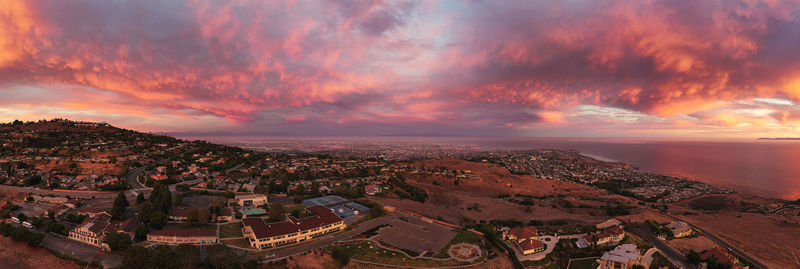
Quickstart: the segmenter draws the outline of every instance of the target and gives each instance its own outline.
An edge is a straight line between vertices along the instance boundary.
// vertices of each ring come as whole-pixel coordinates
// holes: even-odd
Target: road
[[[126,174],[125,179],[125,180],[131,188],[131,190],[135,190],[146,189],[146,187],[139,183],[137,179],[139,174],[143,173],[145,171],[146,167],[147,166],[143,166],[138,168],[131,170]]]
[[[117,196],[117,192],[89,191],[82,191],[60,190],[45,190],[36,188],[28,187],[20,187],[4,185],[0,185],[0,189],[5,190],[26,193],[31,193],[36,195],[45,196],[49,195],[58,196],[69,196],[72,198],[112,198]]]
[[[734,254],[746,260],[750,263],[754,265],[753,267],[766,269],[768,267],[751,256],[740,250],[734,246],[706,231],[701,228],[681,219],[668,214],[665,214],[669,217],[676,221],[680,221],[685,222],[690,225],[691,228],[699,232],[712,240],[721,246],[727,249]]]
[[[668,259],[674,263],[678,266],[682,268],[695,268],[695,266],[691,264],[690,265],[684,255],[670,246],[662,240],[656,237],[644,223],[636,223],[628,225],[628,227],[634,233],[648,241],[656,247],[660,253],[661,253]]]
[[[267,256],[267,260],[277,260],[304,253],[311,250],[324,247],[334,243],[362,233],[368,230],[381,225],[387,224],[392,220],[396,219],[396,216],[392,215],[389,216],[373,220],[360,224],[357,228],[337,234],[329,235],[313,239],[311,241],[294,246],[278,249],[255,255],[251,255],[248,257],[255,259],[266,254]]]

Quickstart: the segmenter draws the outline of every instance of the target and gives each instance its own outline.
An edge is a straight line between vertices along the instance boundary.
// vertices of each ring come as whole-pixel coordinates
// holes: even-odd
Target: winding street
[[[673,216],[668,214],[665,214],[669,217],[676,221],[686,222],[691,228],[700,233],[711,239],[716,243],[725,248],[729,251],[738,256],[746,260],[750,263],[754,265],[755,268],[764,269],[768,268],[768,267],[751,256],[740,250],[734,246],[708,232],[697,226]]]
[[[633,223],[628,226],[633,233],[643,238],[653,244],[656,249],[668,259],[675,264],[681,268],[694,268],[696,267],[688,262],[684,255],[670,246],[662,240],[656,237],[644,223]]]

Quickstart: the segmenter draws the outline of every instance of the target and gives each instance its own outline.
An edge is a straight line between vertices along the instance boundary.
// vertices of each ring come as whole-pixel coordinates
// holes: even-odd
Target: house
[[[537,239],[529,239],[519,243],[517,243],[517,245],[520,250],[524,255],[528,255],[544,251],[545,247],[544,243]]]
[[[602,233],[590,234],[580,238],[576,243],[579,248],[585,248],[591,246],[606,245],[614,242],[614,237],[612,234],[604,232],[600,232]],[[624,232],[623,235],[624,238]]]
[[[368,195],[374,195],[380,192],[380,188],[374,184],[369,184],[364,187],[365,189],[365,193]]]
[[[130,236],[133,241],[137,227],[138,229],[139,221],[134,217],[128,219],[121,222],[113,223],[106,228],[105,233],[115,232],[120,233],[124,233]]]
[[[39,196],[33,196],[34,200],[37,202],[49,203],[56,204],[61,204],[65,203],[69,201],[69,199],[65,197],[59,197]]]
[[[185,221],[188,219],[187,217],[189,210],[189,208],[171,208],[168,215],[168,220],[173,221]]]
[[[616,244],[620,242],[624,239],[625,233],[622,228],[618,226],[614,226],[606,230],[606,233],[610,234],[612,237],[612,242]]]
[[[543,251],[545,250],[545,246],[538,238],[538,231],[535,226],[528,226],[524,227],[517,227],[509,229],[505,227],[501,230],[505,238],[505,239],[513,241],[524,255],[527,255]]]
[[[68,205],[64,204],[59,204],[61,205],[56,205],[48,209],[47,212],[53,212],[54,216],[57,217],[67,212],[70,208]]]
[[[637,249],[636,245],[632,244],[625,244],[618,246],[611,251],[604,253],[597,261],[600,265],[596,268],[601,269],[626,269],[631,268],[636,265],[641,265],[641,256]]]
[[[506,240],[513,240],[519,243],[528,239],[532,239],[534,240],[538,239],[538,232],[535,226],[527,226],[525,227],[517,227],[509,229],[506,235]]]
[[[69,238],[77,241],[96,246],[102,246],[102,241],[106,227],[111,224],[109,222],[112,217],[108,214],[104,212],[93,215],[86,219],[78,226],[70,231]]]
[[[717,247],[708,250],[701,254],[701,260],[706,261],[713,258],[719,263],[726,264],[732,266],[738,263],[738,258],[731,254],[726,250],[719,247]]]
[[[268,199],[266,195],[262,194],[246,194],[244,195],[236,195],[235,198],[236,202],[241,206],[256,206],[263,205],[268,203]]]
[[[234,215],[233,211],[232,209],[228,207],[225,207],[220,209],[220,213],[218,217],[217,215],[217,221],[220,222],[228,222],[233,221]]]
[[[678,238],[687,236],[691,235],[692,231],[692,230],[686,222],[678,221],[674,222],[672,222],[666,225],[667,228],[670,229],[675,238]]]
[[[216,229],[184,229],[166,228],[161,230],[151,230],[147,236],[147,241],[157,243],[174,245],[183,244],[205,245],[209,245],[218,243],[217,233]]]
[[[243,226],[242,230],[244,237],[248,238],[251,247],[259,250],[272,247],[296,243],[337,231],[343,230],[345,226],[343,219],[335,214],[330,209],[317,205],[305,209],[315,215],[299,219],[290,216],[286,221],[275,223],[265,223],[263,219],[259,218],[245,218],[242,220]]]

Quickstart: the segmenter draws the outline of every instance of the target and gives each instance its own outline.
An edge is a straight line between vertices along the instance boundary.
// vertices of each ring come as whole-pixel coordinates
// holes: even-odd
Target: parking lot
[[[427,223],[415,218],[405,218],[406,220],[395,219],[388,224],[392,227],[383,228],[378,231],[377,239],[399,248],[406,249],[422,254],[424,252],[436,252],[448,244],[456,234],[450,228],[431,223]]]

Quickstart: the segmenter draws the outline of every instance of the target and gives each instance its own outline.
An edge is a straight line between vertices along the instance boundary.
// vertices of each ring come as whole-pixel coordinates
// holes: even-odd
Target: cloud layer
[[[791,135],[800,130],[800,56],[800,1],[710,1],[430,1],[41,1],[0,1],[0,119],[62,117],[108,121],[132,128],[160,131],[235,130],[252,133],[275,132],[310,135],[370,135],[430,133],[467,135],[532,136],[716,136]]]

